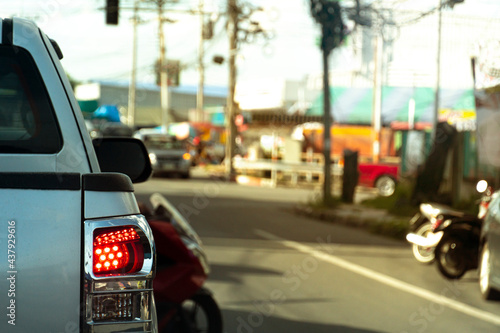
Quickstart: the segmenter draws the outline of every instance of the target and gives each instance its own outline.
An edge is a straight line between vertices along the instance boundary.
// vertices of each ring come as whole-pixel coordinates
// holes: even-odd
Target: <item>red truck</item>
[[[331,129],[332,144],[331,149],[332,158],[340,160],[340,165],[343,166],[343,156],[346,149],[357,152],[359,157],[358,169],[359,173],[358,185],[377,188],[381,196],[389,196],[394,193],[398,177],[399,165],[395,145],[394,132],[389,128],[382,128],[379,134],[380,145],[379,162],[373,162],[373,141],[376,136],[372,126],[334,124]],[[323,128],[320,123],[316,126],[303,127],[302,132],[306,143],[304,149],[305,153],[309,149],[315,153],[319,153],[323,151]]]

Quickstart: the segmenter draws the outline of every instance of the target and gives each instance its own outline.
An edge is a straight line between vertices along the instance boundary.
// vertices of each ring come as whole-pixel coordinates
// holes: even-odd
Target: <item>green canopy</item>
[[[415,101],[415,122],[425,122],[430,123],[434,122],[434,105],[435,95],[434,88],[424,87],[398,87],[384,86],[382,89],[382,110],[381,115],[383,124],[388,125],[394,121],[408,122],[408,116],[409,104],[412,97]],[[362,88],[330,87],[331,109],[331,113],[335,122],[347,124],[372,124],[373,88]],[[460,111],[475,111],[475,101],[473,89],[440,89],[440,109],[448,109]],[[323,94],[321,93],[314,101],[311,107],[307,110],[306,115],[316,116],[323,115]]]

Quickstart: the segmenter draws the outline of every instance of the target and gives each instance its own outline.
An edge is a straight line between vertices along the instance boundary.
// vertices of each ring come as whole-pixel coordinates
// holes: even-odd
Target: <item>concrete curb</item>
[[[335,208],[313,208],[304,204],[293,206],[294,213],[300,215],[331,223],[356,228],[362,228],[374,233],[389,237],[403,240],[406,232],[406,218],[408,222],[410,218],[394,216],[389,214],[384,210],[364,207],[359,205],[349,205],[343,204]],[[393,221],[401,221],[399,224]]]

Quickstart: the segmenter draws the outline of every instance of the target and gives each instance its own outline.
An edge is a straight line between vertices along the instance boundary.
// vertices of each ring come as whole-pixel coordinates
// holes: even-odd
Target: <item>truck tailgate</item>
[[[3,277],[0,281],[0,307],[4,313],[0,322],[0,332],[16,331],[21,332],[53,332],[78,331],[80,324],[81,247],[82,193],[80,189],[80,174],[29,174],[1,173],[0,178],[0,260],[0,271]]]

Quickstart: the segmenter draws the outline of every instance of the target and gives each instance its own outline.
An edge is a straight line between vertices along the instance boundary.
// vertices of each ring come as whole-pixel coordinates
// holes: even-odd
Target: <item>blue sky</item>
[[[132,26],[128,19],[132,16],[131,10],[122,10],[119,26],[105,26],[104,21],[104,13],[102,9],[106,0],[15,0],[2,5],[2,12],[4,17],[15,15],[34,19],[49,36],[59,42],[65,56],[62,62],[67,72],[76,79],[81,81],[96,80],[128,80],[129,74],[132,64]],[[262,78],[282,78],[296,80],[302,79],[309,74],[321,73],[321,55],[315,42],[320,30],[310,16],[308,0],[251,0],[252,4],[264,6],[270,14],[259,18],[268,21],[265,26],[274,32],[275,38],[265,47],[260,43],[243,45],[238,55],[238,80]],[[199,19],[195,15],[172,13],[167,16],[178,21],[165,27],[168,58],[182,60],[186,67],[181,75],[181,82],[185,84],[196,84],[198,77],[196,66],[199,35]],[[147,22],[139,26],[138,45],[138,81],[148,83],[154,82],[152,66],[158,56],[157,37],[157,24],[154,15],[143,13],[142,18]],[[215,27],[214,39],[206,43],[206,85],[225,85],[227,81],[227,66],[212,64],[211,59],[214,54],[228,56],[227,35],[224,29],[224,17],[221,17]],[[456,5],[455,10],[461,13],[487,16],[500,18],[500,0],[465,0],[464,4]],[[405,8],[423,11],[435,7],[438,0],[389,0],[395,8]],[[207,8],[216,11],[225,11],[225,0],[205,0]],[[332,63],[337,64],[350,60],[348,54],[339,49],[333,57]],[[184,8],[196,8],[199,0],[180,0],[178,6]],[[121,0],[122,5],[132,4],[132,0]]]

